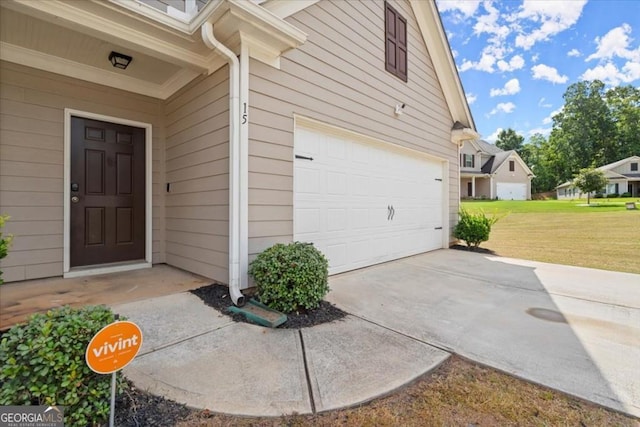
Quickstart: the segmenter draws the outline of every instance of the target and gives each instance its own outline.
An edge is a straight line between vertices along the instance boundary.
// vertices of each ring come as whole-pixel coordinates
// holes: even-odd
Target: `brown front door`
[[[70,239],[70,265],[73,267],[145,259],[145,129],[93,120],[71,117],[71,162]]]

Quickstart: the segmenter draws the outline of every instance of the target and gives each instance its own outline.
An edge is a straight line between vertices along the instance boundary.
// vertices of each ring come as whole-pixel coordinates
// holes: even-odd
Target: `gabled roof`
[[[635,174],[628,174],[624,175],[613,172],[612,170],[628,162],[635,161],[640,162],[640,156],[630,156],[630,157],[605,165],[601,166],[595,169],[603,171],[606,177],[610,179],[623,179],[629,177],[635,177]],[[572,179],[559,185],[555,188],[561,188],[568,187],[574,184]]]
[[[613,169],[618,167],[628,162],[635,161],[640,161],[640,156],[630,156],[630,157],[620,160],[616,162],[605,165],[598,168],[597,169],[604,171]]]
[[[487,154],[494,155],[504,152],[505,151],[501,149],[494,144],[488,142],[483,140],[474,140],[476,141],[472,141],[477,145],[479,150]]]

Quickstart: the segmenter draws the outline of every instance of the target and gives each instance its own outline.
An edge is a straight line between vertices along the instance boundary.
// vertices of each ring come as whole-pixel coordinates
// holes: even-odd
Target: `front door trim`
[[[63,278],[76,277],[147,268],[152,266],[152,152],[152,124],[83,111],[65,108],[64,113],[64,145],[63,216]],[[141,262],[129,262],[76,268],[70,269],[70,202],[71,166],[71,120],[72,116],[141,128],[145,129],[145,260]]]

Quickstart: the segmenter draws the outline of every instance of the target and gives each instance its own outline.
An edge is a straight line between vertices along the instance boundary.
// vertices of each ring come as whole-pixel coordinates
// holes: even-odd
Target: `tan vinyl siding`
[[[63,195],[64,145],[63,141],[64,109],[68,108],[153,124],[153,262],[164,262],[164,194],[161,190],[163,175],[164,138],[160,101],[150,98],[6,62],[0,62],[0,73],[2,80],[0,87],[0,213],[11,215],[5,232],[15,234],[14,245],[2,263],[5,282],[61,275],[63,271]]]
[[[460,159],[458,159],[458,162],[463,173],[471,171],[480,172],[482,166],[488,159],[477,152],[478,150],[468,141],[466,141],[463,146],[460,150]],[[462,162],[463,154],[471,155],[475,156],[474,159],[474,167],[465,167]]]
[[[476,179],[476,197],[481,197],[490,198],[491,196],[491,179],[489,178],[485,178],[481,179]]]
[[[164,106],[166,125],[166,181],[171,184],[171,192],[166,195],[166,257],[167,263],[225,283],[228,283],[228,229],[229,191],[228,138],[229,128],[228,67],[225,66],[208,77],[198,79],[169,99]]]
[[[384,1],[353,2],[324,0],[286,19],[309,35],[306,43],[299,48],[286,53],[281,60],[281,71],[252,60],[250,67],[250,142],[249,253],[254,255],[274,243],[291,241],[293,234],[293,169],[294,113],[406,147],[426,152],[449,161],[450,224],[457,220],[459,182],[457,148],[450,140],[450,130],[453,123],[431,61],[410,5],[405,1],[391,1],[392,6],[408,20],[408,84],[385,70]],[[403,115],[395,116],[393,112],[397,103],[407,103]]]

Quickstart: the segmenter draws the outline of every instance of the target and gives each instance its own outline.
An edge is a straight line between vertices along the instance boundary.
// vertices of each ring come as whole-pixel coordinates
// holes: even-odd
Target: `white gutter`
[[[241,239],[240,226],[241,222],[240,213],[241,189],[241,164],[240,141],[241,112],[239,103],[240,89],[240,66],[239,61],[234,52],[217,40],[213,33],[213,25],[209,22],[205,22],[201,28],[202,39],[206,46],[221,53],[228,60],[229,68],[229,162],[230,166],[229,177],[229,289],[231,299],[236,306],[244,306],[245,298],[240,291],[240,279]]]

